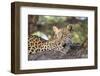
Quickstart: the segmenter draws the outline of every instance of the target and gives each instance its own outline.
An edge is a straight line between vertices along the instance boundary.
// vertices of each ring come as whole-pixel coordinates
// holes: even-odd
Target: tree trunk
[[[35,15],[34,16],[32,15],[28,15],[28,35],[30,35],[35,31],[37,30],[37,23],[39,16]]]

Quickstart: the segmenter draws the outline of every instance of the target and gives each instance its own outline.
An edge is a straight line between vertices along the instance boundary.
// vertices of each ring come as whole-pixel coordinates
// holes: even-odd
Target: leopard
[[[47,51],[52,51],[53,49],[54,52],[58,51],[64,54],[68,51],[66,51],[62,50],[66,47],[64,46],[70,46],[68,45],[72,43],[72,33],[71,35],[72,30],[72,26],[68,25],[66,26],[68,27],[58,28],[58,27],[54,25],[52,28],[54,33],[53,37],[51,39],[47,40],[44,39],[35,35],[32,35],[28,37],[28,53],[29,55],[33,55],[39,53],[41,53]]]

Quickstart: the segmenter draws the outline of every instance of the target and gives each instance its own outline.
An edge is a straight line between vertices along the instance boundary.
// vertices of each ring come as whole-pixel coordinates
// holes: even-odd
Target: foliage
[[[40,16],[39,15],[38,20],[36,23],[38,29],[32,34],[34,34],[42,37],[43,36],[45,35],[45,38],[47,35],[48,39],[52,37],[54,33],[52,29],[52,26],[56,25],[58,28],[66,27],[68,24],[73,24],[73,30],[72,37],[73,35],[72,39],[74,43],[82,43],[87,36],[88,34],[88,21],[87,17],[78,17],[64,16]],[[39,31],[38,33],[36,32]],[[38,34],[41,33],[43,34]]]

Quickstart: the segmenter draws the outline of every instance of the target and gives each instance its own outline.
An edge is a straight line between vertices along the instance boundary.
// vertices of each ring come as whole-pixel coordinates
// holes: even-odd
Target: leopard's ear
[[[57,28],[59,27],[53,26],[53,30],[55,33],[56,35],[60,30]]]
[[[68,31],[72,32],[70,31],[72,31],[72,26],[70,25],[67,26]]]

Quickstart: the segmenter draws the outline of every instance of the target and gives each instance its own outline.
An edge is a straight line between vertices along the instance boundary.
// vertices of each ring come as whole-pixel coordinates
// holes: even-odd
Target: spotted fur
[[[59,29],[55,26],[53,26],[53,30],[55,34],[54,35],[52,39],[48,40],[46,40],[34,35],[29,37],[28,40],[28,52],[29,54],[33,54],[42,53],[42,52],[54,50],[55,51],[59,51],[63,53],[64,53],[62,50],[64,47],[70,43],[71,43],[71,31],[72,27],[70,26],[63,28]]]

